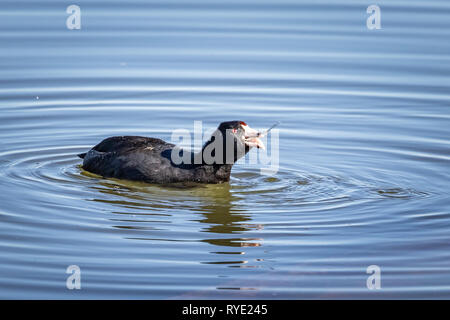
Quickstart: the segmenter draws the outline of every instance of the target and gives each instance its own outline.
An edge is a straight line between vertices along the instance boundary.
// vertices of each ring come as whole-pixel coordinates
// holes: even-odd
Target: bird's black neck
[[[230,180],[231,171],[234,163],[221,163],[221,161],[211,163],[208,161],[206,161],[203,155],[203,149],[197,153],[192,153],[192,158],[197,174],[201,180],[205,179],[209,180],[212,176],[217,180],[212,182],[226,182]]]

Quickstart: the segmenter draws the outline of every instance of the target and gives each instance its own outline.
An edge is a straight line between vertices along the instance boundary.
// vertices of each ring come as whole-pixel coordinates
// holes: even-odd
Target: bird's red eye
[[[240,120],[240,124],[246,126],[248,125],[244,122],[242,121],[241,121]]]

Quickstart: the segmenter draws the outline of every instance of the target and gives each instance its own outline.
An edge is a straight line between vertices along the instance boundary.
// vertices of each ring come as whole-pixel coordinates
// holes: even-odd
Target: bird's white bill
[[[264,150],[266,148],[265,147],[261,140],[258,137],[262,134],[256,130],[251,128],[247,125],[242,125],[243,129],[244,127],[245,143],[250,147],[255,147],[260,148]]]
[[[265,150],[265,147],[261,140],[258,138],[248,138],[250,139],[246,139],[245,142],[249,147],[255,147],[260,148],[264,150]]]

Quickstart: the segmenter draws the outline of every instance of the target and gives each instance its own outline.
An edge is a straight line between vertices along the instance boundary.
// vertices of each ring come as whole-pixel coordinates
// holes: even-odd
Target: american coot
[[[235,162],[249,151],[251,147],[264,148],[263,144],[259,138],[262,134],[251,128],[243,121],[230,121],[221,123],[218,128],[204,145],[201,151],[197,153],[188,152],[174,145],[160,139],[136,136],[117,136],[108,138],[99,143],[86,153],[78,154],[80,158],[84,159],[82,166],[85,170],[105,177],[109,177],[154,183],[192,182],[207,183],[220,183],[229,181],[232,167]]]

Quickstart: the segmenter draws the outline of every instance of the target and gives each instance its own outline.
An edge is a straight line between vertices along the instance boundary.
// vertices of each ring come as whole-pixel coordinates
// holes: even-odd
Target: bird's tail
[[[81,153],[77,155],[78,157],[84,159],[87,153]]]

